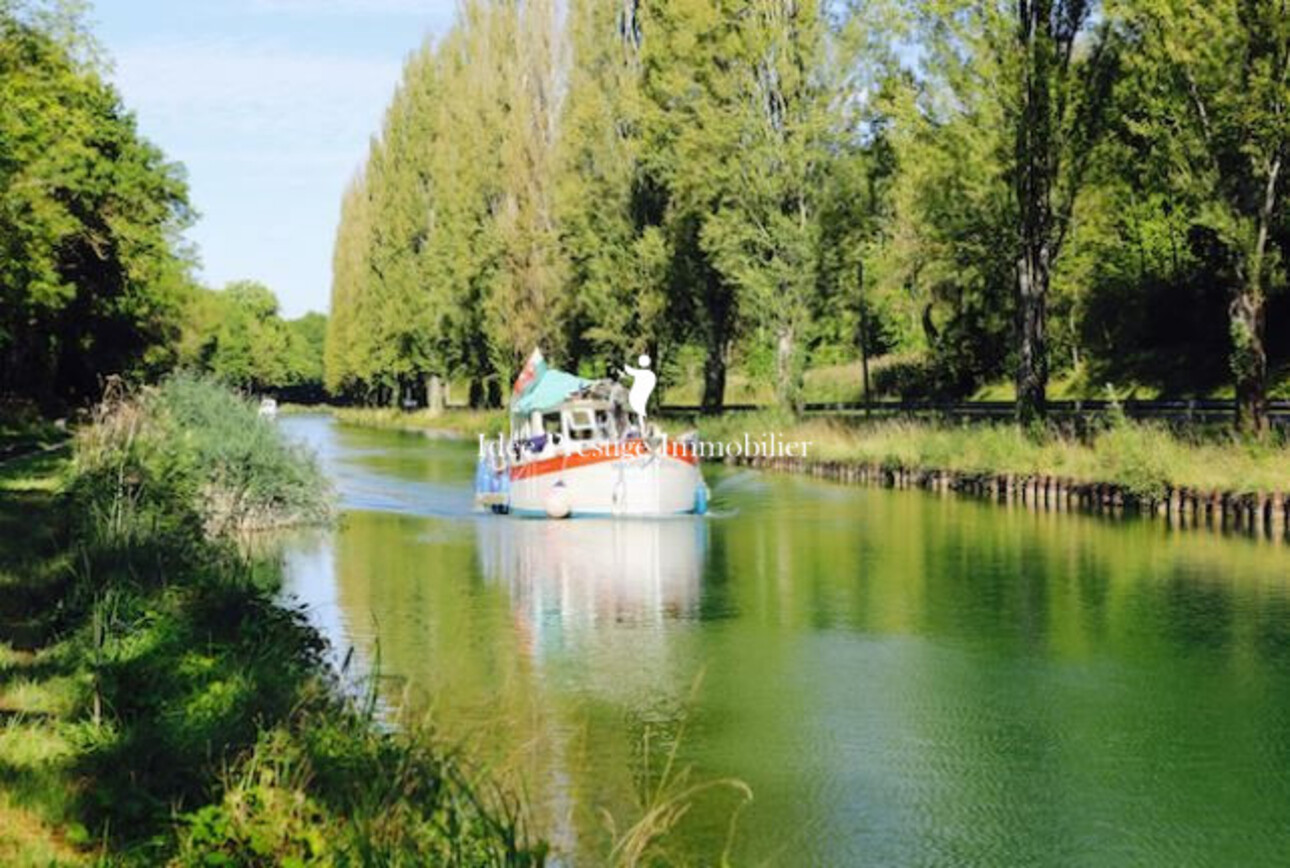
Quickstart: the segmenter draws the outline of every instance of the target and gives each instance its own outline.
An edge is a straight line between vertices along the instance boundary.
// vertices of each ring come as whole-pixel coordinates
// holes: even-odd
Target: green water
[[[553,522],[476,516],[470,512],[473,445],[336,426],[309,416],[281,423],[320,451],[342,494],[346,514],[338,530],[294,543],[287,556],[288,590],[305,602],[339,649],[353,648],[359,669],[379,660],[386,703],[428,709],[440,729],[525,786],[533,813],[566,864],[599,864],[610,847],[604,811],[622,828],[639,816],[638,794],[652,782],[679,734],[677,761],[694,782],[738,778],[755,796],[737,815],[732,854],[736,864],[1283,865],[1290,854],[1290,550],[1269,543],[1169,532],[1158,525],[1028,513],[926,494],[843,487],[799,478],[710,469],[715,515],[702,520]],[[705,789],[667,841],[669,856],[684,864],[718,861],[741,799],[731,787]]]

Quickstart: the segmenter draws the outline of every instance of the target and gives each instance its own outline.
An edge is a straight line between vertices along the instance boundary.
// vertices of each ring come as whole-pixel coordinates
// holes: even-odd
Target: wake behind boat
[[[475,478],[476,506],[496,512],[559,518],[586,516],[658,516],[706,512],[708,492],[699,467],[697,436],[691,433],[673,440],[643,415],[629,408],[629,401],[643,410],[643,400],[631,401],[624,386],[610,379],[592,380],[547,367],[539,351],[535,351],[517,380],[510,409],[510,434],[483,444]]]

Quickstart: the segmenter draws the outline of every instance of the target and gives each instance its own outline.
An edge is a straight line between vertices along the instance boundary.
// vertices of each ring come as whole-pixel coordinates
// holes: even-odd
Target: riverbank
[[[699,420],[705,440],[727,440],[774,431],[781,440],[811,443],[806,458],[769,458],[741,456],[734,462],[767,469],[799,472],[839,481],[960,493],[1049,509],[1083,509],[1097,512],[1156,515],[1177,525],[1202,525],[1237,528],[1283,538],[1290,518],[1290,449],[1280,438],[1259,444],[1216,433],[1177,434],[1161,426],[1111,419],[1082,438],[1056,432],[1031,433],[1013,425],[945,425],[899,421],[845,423],[820,419],[794,423],[769,415]]]
[[[755,441],[773,432],[779,442],[809,442],[807,458],[740,456],[733,463],[810,474],[839,481],[941,490],[1053,509],[1078,509],[1106,513],[1158,515],[1176,525],[1238,528],[1282,538],[1290,524],[1290,446],[1280,434],[1263,443],[1239,439],[1224,431],[1196,429],[1179,433],[1164,426],[1114,416],[1092,420],[1080,437],[1056,430],[1031,432],[1010,424],[943,424],[927,421],[810,419],[795,421],[773,412],[728,414],[689,420],[707,442],[742,442],[746,435]],[[493,436],[504,428],[505,418],[499,411],[406,412],[393,409],[345,408],[333,411],[343,424],[423,433],[429,436],[470,438],[482,433]]]
[[[73,454],[41,452],[0,464],[0,865],[539,864],[546,849],[527,836],[519,804],[410,720],[395,733],[376,721],[372,693],[343,687],[324,659],[326,645],[302,613],[278,604],[279,564],[245,554],[235,540],[247,531],[325,519],[331,509],[325,481],[310,457],[290,446],[247,403],[208,383],[181,379],[105,408],[76,438]]]
[[[332,410],[334,417],[343,424],[382,429],[422,433],[426,435],[458,439],[475,439],[481,434],[491,438],[506,430],[506,414],[499,410],[474,410],[463,408],[449,408],[437,413],[424,409],[411,411],[389,408],[345,407]]]

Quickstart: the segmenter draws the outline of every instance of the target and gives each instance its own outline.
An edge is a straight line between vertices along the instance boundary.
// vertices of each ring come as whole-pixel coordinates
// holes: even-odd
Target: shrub
[[[93,526],[89,529],[105,539],[124,544],[137,543],[145,536],[181,537],[198,531],[210,538],[235,532],[319,521],[331,513],[328,486],[312,455],[285,440],[272,422],[261,418],[249,401],[210,380],[179,374],[156,388],[110,398],[97,410],[94,422],[78,435],[72,493]]]

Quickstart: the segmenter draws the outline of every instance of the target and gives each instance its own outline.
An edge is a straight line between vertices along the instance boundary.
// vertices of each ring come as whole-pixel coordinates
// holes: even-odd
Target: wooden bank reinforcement
[[[1082,513],[1116,517],[1133,516],[1154,517],[1177,529],[1192,528],[1236,532],[1284,543],[1290,521],[1290,496],[1286,492],[1240,493],[1179,487],[1166,489],[1157,497],[1142,497],[1122,485],[1081,481],[1057,476],[969,472],[899,467],[872,463],[777,457],[743,457],[728,459],[728,463],[744,467],[800,474],[846,484],[875,486],[897,489],[919,489],[945,495],[954,493],[995,503],[1021,505],[1034,510]]]

